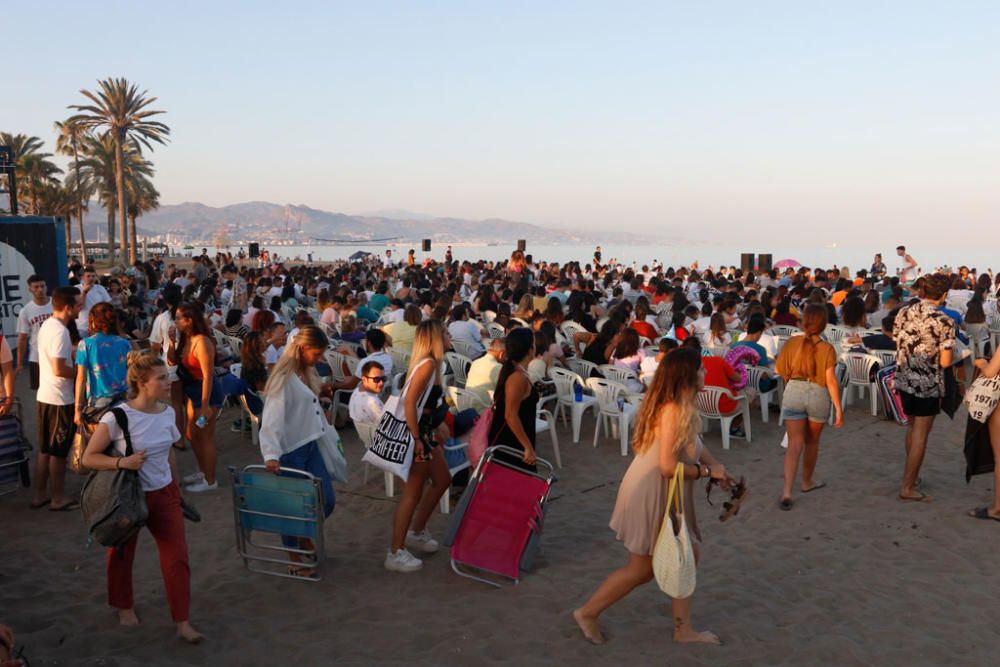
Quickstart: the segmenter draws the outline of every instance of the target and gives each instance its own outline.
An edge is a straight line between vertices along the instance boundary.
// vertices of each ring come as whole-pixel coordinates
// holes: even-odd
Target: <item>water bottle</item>
[[[583,389],[581,384],[575,383],[574,386],[574,397],[576,402],[582,402],[583,396]]]
[[[207,420],[205,416],[201,415],[196,421],[195,423],[198,428],[203,428],[207,425]]]

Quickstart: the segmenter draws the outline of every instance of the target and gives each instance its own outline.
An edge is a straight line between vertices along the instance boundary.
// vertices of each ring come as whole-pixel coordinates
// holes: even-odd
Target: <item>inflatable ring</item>
[[[733,383],[733,389],[739,391],[746,387],[748,383],[748,374],[746,370],[746,364],[754,366],[758,365],[760,361],[760,355],[754,350],[747,346],[739,345],[731,349],[724,357],[725,361],[739,374],[740,378],[737,382]]]

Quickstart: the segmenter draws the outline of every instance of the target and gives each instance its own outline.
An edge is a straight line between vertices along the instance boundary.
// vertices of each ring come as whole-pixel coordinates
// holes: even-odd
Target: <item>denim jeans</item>
[[[313,441],[279,457],[279,463],[281,467],[305,471],[320,479],[323,498],[324,516],[330,516],[335,506],[335,497],[331,478],[317,444]],[[282,542],[285,547],[294,548],[298,546],[298,538],[289,536],[282,536]],[[282,471],[281,475],[293,477],[298,476],[294,473]]]

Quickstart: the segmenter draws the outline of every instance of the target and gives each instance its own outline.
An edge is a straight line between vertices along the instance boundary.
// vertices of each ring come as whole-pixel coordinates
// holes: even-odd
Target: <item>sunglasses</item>
[[[366,377],[372,381],[376,383],[384,383],[386,380],[386,376],[382,375],[383,376],[364,376]]]

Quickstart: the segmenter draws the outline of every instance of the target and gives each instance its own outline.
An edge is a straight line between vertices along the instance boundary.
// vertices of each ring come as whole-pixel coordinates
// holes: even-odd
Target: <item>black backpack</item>
[[[81,498],[81,509],[91,537],[104,547],[123,547],[145,524],[149,516],[144,493],[141,487],[138,471],[119,469],[91,472],[85,483]],[[127,417],[122,407],[115,407],[110,410],[123,433],[126,446],[126,457],[134,453],[130,436]],[[115,456],[113,442],[105,453],[110,456]]]

